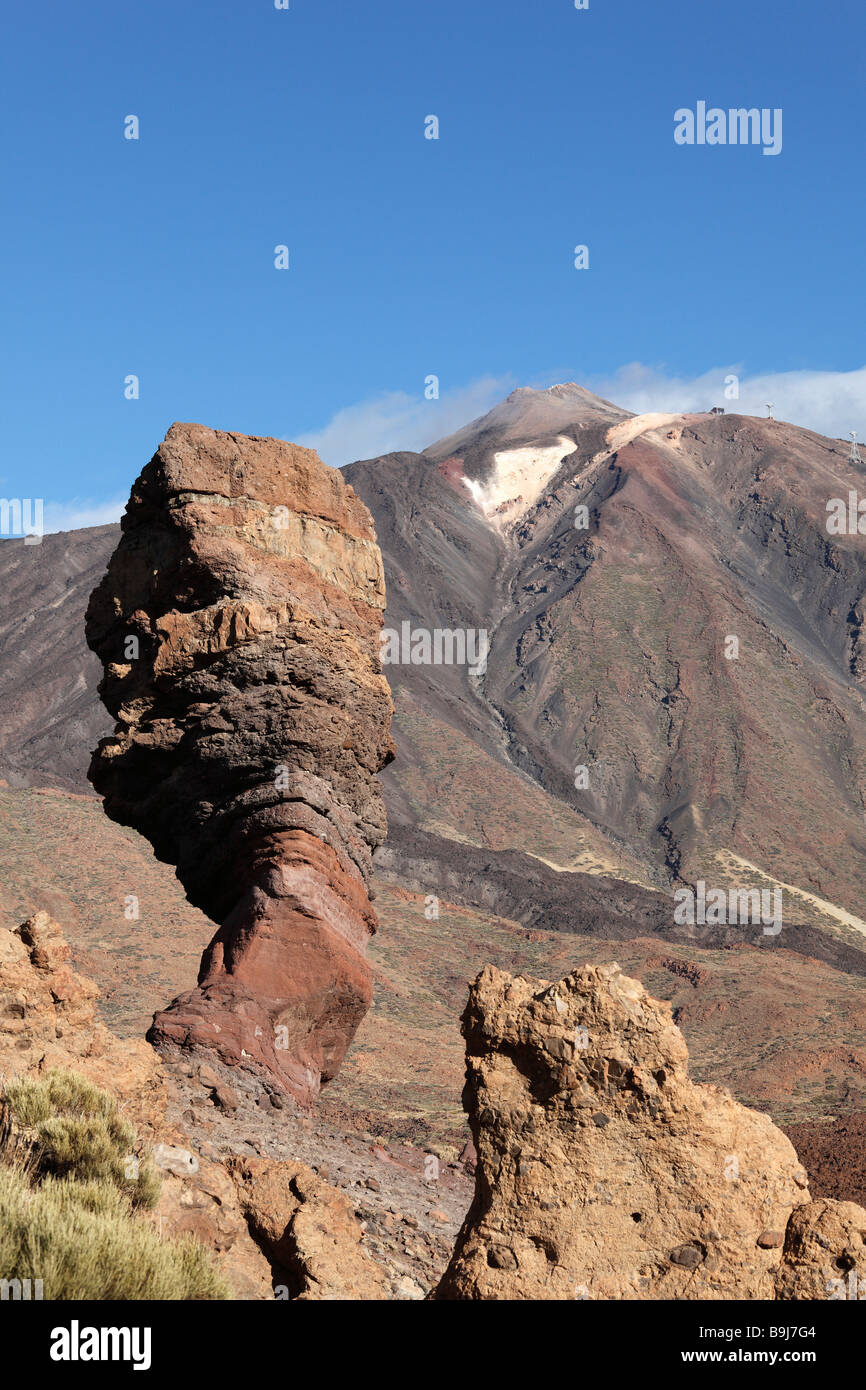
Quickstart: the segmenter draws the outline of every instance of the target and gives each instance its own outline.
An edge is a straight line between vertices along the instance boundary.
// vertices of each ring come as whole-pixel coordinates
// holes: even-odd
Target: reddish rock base
[[[157,1014],[147,1038],[156,1045],[164,1041],[186,1048],[214,1050],[228,1065],[246,1065],[276,1078],[300,1101],[309,1102],[338,1070],[349,1042],[372,1001],[372,977],[363,953],[376,924],[362,879],[345,872],[332,848],[298,830],[280,837],[281,856],[265,862],[257,875],[258,880],[238,902],[205,953],[197,988],[175,999],[167,1009]]]

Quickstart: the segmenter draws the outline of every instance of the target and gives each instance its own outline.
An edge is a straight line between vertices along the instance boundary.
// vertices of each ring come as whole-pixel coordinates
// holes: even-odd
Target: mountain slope
[[[99,738],[111,732],[112,722],[96,694],[101,665],[84,643],[84,614],[89,595],[101,577],[121,531],[113,525],[44,536],[40,545],[27,545],[23,539],[0,542],[0,590],[4,596],[0,619],[0,774],[13,786],[51,786],[90,791],[85,775],[91,753]]]
[[[398,745],[404,725],[403,692],[436,691],[439,715],[493,749],[503,767],[503,797],[516,796],[515,767],[640,865],[648,883],[791,884],[852,914],[847,930],[859,933],[864,884],[866,748],[861,621],[866,581],[866,539],[826,534],[826,503],[864,480],[850,467],[844,445],[790,425],[738,416],[629,416],[569,385],[548,392],[518,392],[483,420],[420,455],[403,455],[351,465],[345,473],[373,512],[390,582],[388,622],[487,627],[491,646],[486,675],[475,681],[464,668],[391,666],[388,673],[396,693]],[[575,768],[586,767],[588,786],[575,788]],[[398,759],[391,775],[396,784],[409,775]],[[799,897],[796,914],[823,910]]]

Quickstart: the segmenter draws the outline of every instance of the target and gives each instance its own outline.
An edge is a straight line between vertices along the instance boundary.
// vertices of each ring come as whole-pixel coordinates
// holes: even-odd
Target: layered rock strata
[[[385,838],[385,812],[376,774],[392,758],[390,693],[380,668],[378,636],[385,596],[382,563],[369,513],[339,473],[325,467],[313,451],[286,443],[176,423],[133,487],[118,545],[87,610],[87,640],[104,665],[100,695],[116,722],[115,735],[99,742],[89,773],[110,817],[145,834],[158,857],[173,864],[191,902],[221,925],[203,957],[197,986],[154,1017],[151,1042],[214,1051],[225,1061],[267,1073],[305,1102],[335,1073],[371,1000],[371,976],[363,954],[376,925],[367,887],[372,851]]]

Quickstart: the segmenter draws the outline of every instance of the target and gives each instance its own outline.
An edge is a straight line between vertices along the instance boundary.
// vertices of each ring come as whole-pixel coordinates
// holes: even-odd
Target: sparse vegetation
[[[159,1197],[159,1182],[153,1166],[135,1156],[136,1137],[134,1129],[120,1114],[115,1099],[76,1073],[53,1070],[38,1079],[23,1078],[10,1083],[6,1089],[5,1099],[18,1126],[26,1133],[30,1131],[34,1167],[40,1176],[70,1177],[80,1182],[90,1181],[114,1186],[129,1198],[134,1207],[152,1207]]]
[[[120,1114],[114,1098],[75,1073],[52,1071],[42,1078],[17,1080],[7,1086],[1,1103],[6,1121],[0,1128],[0,1279],[41,1281],[45,1299],[197,1300],[229,1298],[228,1289],[203,1247],[193,1239],[164,1240],[140,1213],[157,1202],[160,1184],[152,1165],[135,1157],[136,1133]]]

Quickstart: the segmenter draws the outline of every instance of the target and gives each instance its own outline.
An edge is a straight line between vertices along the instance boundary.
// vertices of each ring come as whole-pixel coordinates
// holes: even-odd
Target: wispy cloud
[[[332,467],[398,450],[417,451],[453,432],[476,417],[484,414],[513,389],[515,382],[509,377],[487,376],[460,388],[443,391],[438,400],[426,400],[423,395],[413,396],[403,392],[390,392],[339,410],[322,428],[295,439],[297,443],[316,449],[322,459]]]
[[[683,412],[704,411],[717,404],[732,413],[765,416],[767,403],[772,402],[774,416],[831,437],[846,438],[852,429],[866,439],[866,367],[847,372],[807,370],[749,375],[740,364],[715,368],[691,378],[670,374],[663,368],[633,363],[606,377],[595,378],[585,383],[591,390],[636,413],[655,411]],[[734,375],[738,380],[739,398],[725,397],[726,381]]]

